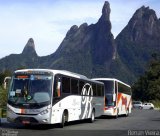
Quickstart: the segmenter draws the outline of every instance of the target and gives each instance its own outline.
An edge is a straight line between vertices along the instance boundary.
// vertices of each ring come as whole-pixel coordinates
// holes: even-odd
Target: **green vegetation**
[[[6,107],[7,97],[7,91],[1,87],[0,88],[0,108],[2,108]]]
[[[0,118],[5,118],[7,113],[5,108],[0,108]]]
[[[160,108],[160,100],[152,100],[151,102],[153,103],[156,108]]]
[[[0,74],[0,117],[5,117],[6,115],[6,111],[7,97],[7,89],[4,89],[3,86],[4,78],[11,75],[11,72],[7,70],[1,73]]]
[[[1,85],[0,87],[0,119],[2,117],[6,117],[6,111],[7,97],[7,92]]]
[[[3,71],[5,72],[0,72],[0,86],[3,86],[4,78],[8,76],[11,76],[11,72],[8,70]]]
[[[148,69],[143,76],[141,76],[138,80],[133,86],[132,89],[133,87],[133,99],[136,100],[146,101],[149,102],[147,101],[153,102],[156,107],[160,107],[160,58],[157,54],[153,54],[152,56],[152,60],[149,64],[149,68]]]

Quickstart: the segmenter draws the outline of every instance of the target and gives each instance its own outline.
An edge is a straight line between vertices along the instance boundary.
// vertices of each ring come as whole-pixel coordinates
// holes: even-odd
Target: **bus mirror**
[[[5,77],[4,82],[4,89],[6,89],[8,84],[11,79],[11,77]]]
[[[113,97],[113,101],[116,101],[116,94],[114,92]]]

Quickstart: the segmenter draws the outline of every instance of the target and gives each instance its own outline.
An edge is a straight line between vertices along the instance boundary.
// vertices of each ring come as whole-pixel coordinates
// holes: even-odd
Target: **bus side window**
[[[62,93],[65,94],[69,94],[70,92],[70,78],[68,77],[62,77]]]
[[[104,90],[105,92],[105,88],[103,84],[102,89],[102,96],[104,96],[105,95]]]
[[[71,79],[71,93],[73,94],[77,94],[78,96],[78,88],[79,84],[77,79]]]
[[[82,90],[85,84],[85,82],[80,80],[79,83],[79,94],[83,95],[81,94],[86,95],[82,93]]]
[[[102,86],[97,84],[97,96],[103,96],[102,90]]]
[[[96,90],[96,84],[92,84],[93,94],[93,96],[96,96],[97,95]]]
[[[61,95],[61,81],[60,77],[55,77],[54,86],[54,91],[53,96],[56,97],[60,97]]]

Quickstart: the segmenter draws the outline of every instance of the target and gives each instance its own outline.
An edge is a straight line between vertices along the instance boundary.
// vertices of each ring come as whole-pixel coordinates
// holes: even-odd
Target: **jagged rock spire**
[[[109,2],[107,1],[105,1],[105,2],[102,9],[102,14],[100,18],[96,24],[95,25],[95,29],[94,27],[95,33],[94,31],[95,35],[95,42],[96,40],[95,49],[96,51],[94,57],[95,55],[95,60],[99,62],[103,61],[103,62],[113,59],[117,58],[116,57],[116,46],[115,46],[113,34],[111,32],[111,28],[110,15],[111,11]],[[105,61],[104,58],[107,58]]]
[[[110,10],[110,5],[108,1],[105,1],[105,2],[102,9],[102,14],[100,18],[97,23],[98,27],[104,30],[107,30],[108,32],[111,31],[111,27],[110,16],[111,8]]]
[[[33,38],[30,38],[24,48],[22,54],[32,54],[37,55],[37,54],[35,50],[35,46]]]
[[[102,17],[107,20],[111,19],[110,18],[110,11],[111,13],[110,5],[108,1],[105,1],[104,5],[102,9]]]

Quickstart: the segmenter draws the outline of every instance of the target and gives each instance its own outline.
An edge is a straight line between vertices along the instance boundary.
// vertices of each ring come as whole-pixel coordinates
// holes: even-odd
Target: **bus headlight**
[[[48,113],[50,111],[47,109],[43,111],[39,114],[43,115]]]

